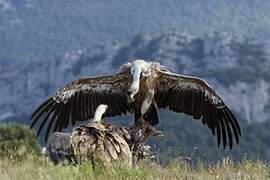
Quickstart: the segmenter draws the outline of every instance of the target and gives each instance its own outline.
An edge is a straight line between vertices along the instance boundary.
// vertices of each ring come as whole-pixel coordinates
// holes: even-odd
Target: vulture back
[[[125,128],[103,121],[93,121],[86,125],[82,125],[74,129],[72,133],[66,133],[56,132],[51,135],[49,139],[47,147],[49,155],[54,163],[57,164],[61,161],[66,160],[75,164],[82,160],[100,164],[107,165],[118,160],[124,161],[131,165],[136,165],[139,160],[144,158],[150,155],[150,147],[145,144],[148,138],[155,133],[155,129],[146,121],[139,121]]]
[[[130,147],[128,143],[131,138],[129,132],[125,129],[103,121],[99,122],[93,122],[88,125],[81,126],[76,128],[72,133],[70,137],[70,144],[74,151],[75,156],[79,159],[91,161],[94,163],[98,162],[104,165],[117,160],[125,160],[128,164],[132,164],[132,155]]]

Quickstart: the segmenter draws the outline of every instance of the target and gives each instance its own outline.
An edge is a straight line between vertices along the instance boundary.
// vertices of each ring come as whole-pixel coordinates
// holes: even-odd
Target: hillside
[[[121,46],[95,46],[92,48],[68,52],[60,58],[45,62],[28,63],[6,72],[0,73],[0,86],[2,90],[0,93],[2,100],[0,103],[0,119],[26,117],[30,114],[37,105],[58,89],[73,79],[83,76],[97,75],[117,72],[120,66],[130,60],[137,58],[143,58],[147,60],[154,60],[159,62],[175,72],[199,76],[207,79],[210,83],[224,99],[231,108],[237,113],[241,113],[241,117],[250,123],[255,122],[262,122],[270,118],[270,111],[268,107],[270,106],[270,91],[269,84],[270,74],[269,70],[270,66],[270,61],[267,49],[269,45],[246,39],[242,40],[231,36],[219,34],[214,34],[202,37],[194,37],[187,34],[175,31],[168,33],[164,33],[153,35],[136,35],[128,44]]]
[[[119,66],[132,58],[144,58],[148,60],[158,60],[176,72],[198,75],[207,79],[215,87],[225,100],[235,111],[243,113],[243,117],[249,122],[260,122],[269,119],[269,63],[269,49],[268,31],[270,24],[266,20],[269,15],[270,2],[263,0],[259,1],[243,0],[233,3],[229,0],[216,1],[182,1],[170,0],[165,3],[156,3],[152,0],[145,3],[140,0],[135,2],[119,1],[112,3],[105,3],[105,1],[52,1],[0,0],[0,44],[4,45],[0,47],[0,86],[2,90],[0,94],[3,98],[0,104],[0,119],[27,117],[34,107],[46,97],[69,81],[82,75],[90,75],[116,72]],[[175,33],[167,33],[173,29],[176,29]],[[16,104],[23,101],[23,104]]]
[[[270,15],[269,9],[270,5],[269,1],[265,0],[254,1],[250,0],[241,0],[236,2],[231,0],[210,1],[182,0],[169,0],[157,3],[155,0],[137,0],[133,2],[120,0],[111,2],[96,0],[84,0],[74,1],[60,0],[56,1],[50,0],[46,1],[36,0],[0,0],[0,42],[1,46],[0,57],[0,63],[6,64],[6,61],[21,64],[31,61],[32,62],[50,60],[56,57],[62,56],[65,52],[92,46],[101,43],[107,44],[111,42],[118,43],[122,43],[130,40],[135,34],[142,33],[163,33],[173,29],[181,30],[189,33],[195,36],[201,36],[210,32],[227,32],[234,35],[242,37],[251,37],[255,39],[268,40],[270,36],[269,32],[270,24],[268,20]]]
[[[161,111],[161,124],[158,126],[168,134],[164,139],[151,139],[151,145],[156,145],[156,149],[162,157],[185,155],[210,161],[220,159],[224,156],[229,155],[238,160],[245,156],[270,160],[268,131],[270,124],[270,58],[269,54],[270,2],[266,0],[241,0],[236,2],[231,0],[210,1],[185,0],[169,0],[157,3],[153,0],[124,1],[84,0],[75,1],[59,0],[55,1],[51,0],[44,1],[36,0],[0,0],[0,98],[0,120],[28,123],[31,112],[50,95],[70,81],[79,77],[113,73],[117,72],[120,65],[136,58],[143,58],[150,61],[158,61],[174,72],[199,76],[206,79],[224,100],[236,115],[240,121],[243,133],[241,144],[232,151],[223,151],[217,148],[215,140],[210,134],[208,129],[202,127],[201,123],[193,120],[187,116]],[[116,117],[114,122],[130,123],[124,120],[131,117],[120,118]]]
[[[137,35],[127,45],[117,46],[109,45],[105,46],[99,45],[92,48],[68,52],[60,58],[45,62],[39,62],[26,64],[11,71],[4,72],[0,74],[1,97],[0,110],[1,119],[11,120],[22,119],[29,124],[29,115],[39,104],[58,89],[71,80],[83,76],[106,74],[117,72],[120,65],[134,58],[144,58],[148,60],[156,60],[175,72],[197,75],[208,80],[209,82],[236,114],[242,127],[243,135],[240,146],[235,146],[234,151],[223,151],[217,148],[215,138],[211,136],[209,130],[203,127],[200,122],[196,121],[185,115],[180,115],[160,110],[161,120],[159,127],[165,131],[166,135],[164,139],[154,139],[149,142],[153,145],[155,152],[159,152],[161,159],[170,156],[176,157],[180,155],[184,155],[209,161],[217,160],[229,155],[237,161],[245,156],[256,159],[257,158],[270,160],[269,142],[267,138],[270,115],[269,104],[270,94],[269,81],[270,77],[269,69],[270,63],[268,51],[268,44],[247,39],[240,39],[224,34],[212,34],[202,37],[196,37],[180,32],[174,31],[169,33]],[[114,118],[116,123],[127,124],[131,122],[124,119],[133,119],[130,117],[118,118]],[[212,156],[213,152],[217,156]]]

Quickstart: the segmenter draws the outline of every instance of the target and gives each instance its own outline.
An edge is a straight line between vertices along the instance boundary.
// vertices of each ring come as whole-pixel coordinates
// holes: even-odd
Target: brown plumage
[[[84,121],[93,118],[95,109],[97,108],[99,104],[108,104],[109,107],[108,110],[104,116],[106,117],[125,114],[131,110],[127,91],[128,83],[129,71],[122,71],[121,73],[110,76],[96,77],[82,78],[74,81],[67,85],[62,89],[58,91],[46,101],[37,108],[31,117],[32,121],[30,127],[37,126],[37,135],[39,136],[44,128],[45,130],[45,141],[48,137],[51,132],[60,131],[65,128],[69,125],[74,125],[78,121]]]
[[[100,122],[93,122],[88,125],[77,127],[72,133],[70,137],[70,143],[74,150],[75,157],[85,160],[96,161],[101,163],[105,165],[108,163],[121,159],[125,160],[128,164],[132,164],[132,155],[130,147],[128,143],[131,138],[129,132],[125,129],[104,121]]]
[[[241,130],[239,125],[235,117],[231,111],[228,107],[223,101],[215,92],[205,81],[201,79],[196,77],[180,75],[171,73],[165,70],[159,70],[157,74],[158,74],[158,78],[156,87],[155,100],[156,103],[159,108],[168,108],[173,111],[178,112],[185,113],[189,115],[193,116],[194,119],[200,119],[204,125],[211,129],[212,134],[217,136],[218,147],[221,141],[221,135],[224,149],[228,145],[231,149],[233,145],[233,133],[237,144],[239,141],[239,136],[241,136]]]
[[[155,62],[146,62],[142,60],[137,60],[123,66],[122,71],[117,74],[109,76],[84,78],[74,81],[59,91],[45,102],[33,113],[31,127],[37,126],[38,136],[44,128],[46,140],[50,132],[60,131],[65,128],[70,124],[73,125],[78,121],[83,121],[93,117],[94,109],[101,103],[109,105],[109,111],[103,116],[105,117],[125,114],[129,112],[134,112],[135,122],[142,118],[155,126],[158,122],[158,108],[167,108],[173,111],[190,115],[195,119],[200,119],[204,125],[206,125],[217,138],[218,146],[223,142],[223,148],[228,146],[232,149],[234,138],[237,144],[241,135],[241,129],[235,117],[229,108],[210,86],[207,82],[197,77],[174,74],[164,68]]]
[[[77,163],[81,161],[89,161],[95,164],[96,163],[106,166],[118,160],[125,161],[129,165],[136,165],[139,160],[144,158],[150,154],[149,147],[145,145],[148,138],[156,133],[156,129],[151,126],[147,121],[139,121],[131,125],[126,128],[115,125],[104,120],[100,121],[91,121],[89,124],[77,127],[70,133],[64,133],[56,132],[51,135],[48,141],[47,150],[48,148],[49,155],[53,162],[56,164],[64,160],[68,160],[68,162],[73,163]]]

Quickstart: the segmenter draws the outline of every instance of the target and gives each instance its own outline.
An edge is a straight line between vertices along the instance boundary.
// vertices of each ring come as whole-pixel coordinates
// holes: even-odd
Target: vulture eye
[[[142,74],[142,76],[150,76],[150,71],[146,70],[148,71],[144,71]]]

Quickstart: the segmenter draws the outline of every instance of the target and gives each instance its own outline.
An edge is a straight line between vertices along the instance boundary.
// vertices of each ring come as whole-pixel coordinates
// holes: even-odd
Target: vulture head
[[[135,98],[133,97],[138,93],[140,86],[140,81],[144,81],[148,79],[152,74],[153,73],[151,63],[147,62],[143,60],[138,59],[138,60],[133,61],[132,63],[128,63],[128,66],[130,66],[130,72],[132,76],[132,81],[131,85],[129,89],[129,92],[131,100]]]

